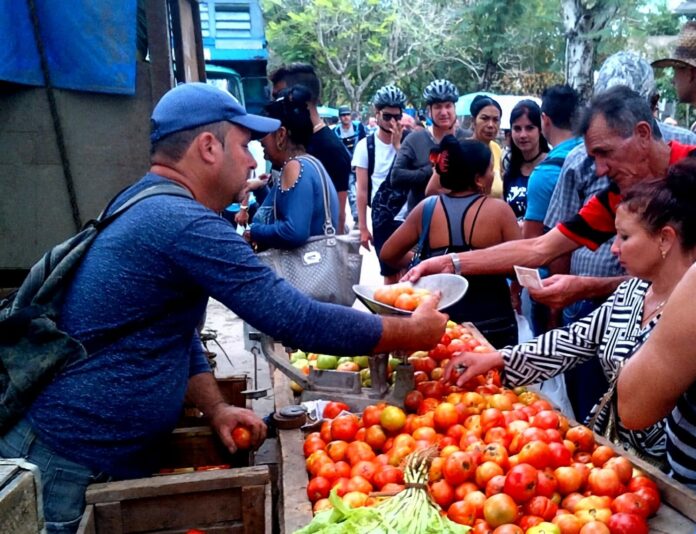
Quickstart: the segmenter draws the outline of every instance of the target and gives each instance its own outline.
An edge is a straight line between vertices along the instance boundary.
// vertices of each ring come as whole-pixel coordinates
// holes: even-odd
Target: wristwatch
[[[461,263],[459,257],[457,253],[450,253],[449,256],[452,262],[453,266],[453,271],[455,275],[461,275]]]

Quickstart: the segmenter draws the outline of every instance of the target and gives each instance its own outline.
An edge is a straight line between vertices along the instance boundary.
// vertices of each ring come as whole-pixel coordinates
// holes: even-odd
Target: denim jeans
[[[0,437],[0,458],[23,458],[39,467],[41,478],[44,517],[47,534],[73,534],[77,529],[85,507],[85,490],[90,483],[106,481],[106,477],[87,467],[64,458],[56,454],[43,444],[33,431],[28,421],[23,419],[4,435]]]
[[[350,208],[351,214],[355,224],[359,223],[358,222],[357,197],[357,193],[356,174],[353,172],[351,172],[349,178],[348,200]]]

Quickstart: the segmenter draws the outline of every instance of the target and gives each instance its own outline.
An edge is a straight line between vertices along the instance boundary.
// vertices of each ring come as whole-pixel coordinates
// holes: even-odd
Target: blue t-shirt
[[[582,142],[582,137],[575,137],[561,142],[551,150],[545,159],[535,167],[529,178],[527,186],[527,207],[524,220],[543,222],[554,190],[560,174],[565,159],[570,151]]]
[[[280,178],[276,181],[257,213],[250,228],[251,238],[263,248],[275,248],[292,249],[301,246],[312,236],[324,235],[325,213],[322,180],[317,168],[302,157],[297,159],[301,166],[299,177],[293,186],[286,190],[280,188]],[[329,200],[329,208],[334,229],[338,232],[338,198],[335,188],[328,178],[326,183]],[[315,161],[315,165],[321,165],[320,161]]]
[[[192,199],[161,195],[137,203],[105,229],[96,239],[78,269],[63,306],[59,326],[80,341],[98,347],[89,358],[66,367],[38,397],[27,415],[35,431],[51,449],[64,457],[119,478],[145,476],[156,470],[162,439],[170,433],[178,420],[189,377],[209,370],[195,328],[201,318],[209,295],[221,302],[248,323],[288,345],[330,354],[359,354],[371,352],[382,334],[381,318],[345,307],[319,303],[308,299],[258,261],[250,247],[222,217]],[[150,173],[125,192],[115,206],[141,190],[166,179]]]

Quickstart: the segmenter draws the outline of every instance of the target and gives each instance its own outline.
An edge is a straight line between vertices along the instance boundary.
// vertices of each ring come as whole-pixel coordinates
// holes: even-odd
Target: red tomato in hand
[[[245,450],[251,448],[251,432],[247,428],[240,425],[237,425],[232,431],[232,438],[238,448],[238,449]]]

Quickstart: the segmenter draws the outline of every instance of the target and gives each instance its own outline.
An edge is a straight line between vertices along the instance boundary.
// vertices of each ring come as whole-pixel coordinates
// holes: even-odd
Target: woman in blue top
[[[422,253],[423,258],[493,246],[502,242],[520,238],[520,230],[511,208],[502,200],[489,197],[493,180],[493,159],[489,147],[476,140],[459,141],[449,134],[443,138],[439,146],[431,151],[431,159],[435,161],[434,187],[429,184],[426,193],[432,190],[442,191],[436,198],[429,231]],[[471,321],[495,348],[517,342],[517,326],[511,302],[509,290],[505,275],[466,276],[470,286],[463,300],[444,311],[456,322]],[[413,209],[405,221],[383,246],[379,257],[394,268],[405,268],[413,257],[412,249],[419,240],[423,227],[422,222],[425,204],[433,197],[427,197]]]
[[[265,157],[276,168],[281,168],[280,174],[253,220],[247,238],[261,249],[274,248],[292,249],[301,246],[312,236],[324,234],[325,217],[324,188],[327,194],[332,225],[336,230],[338,222],[338,199],[336,191],[323,166],[317,159],[307,154],[306,148],[313,133],[313,127],[307,104],[311,94],[300,85],[281,91],[278,98],[266,106],[266,115],[281,121],[281,128],[261,139]]]
[[[549,146],[541,131],[541,111],[538,105],[532,100],[521,100],[513,109],[510,116],[511,134],[510,152],[506,158],[507,164],[503,179],[503,198],[512,208],[519,221],[525,216],[527,202],[527,186],[529,178],[536,165],[544,159],[549,151]]]

